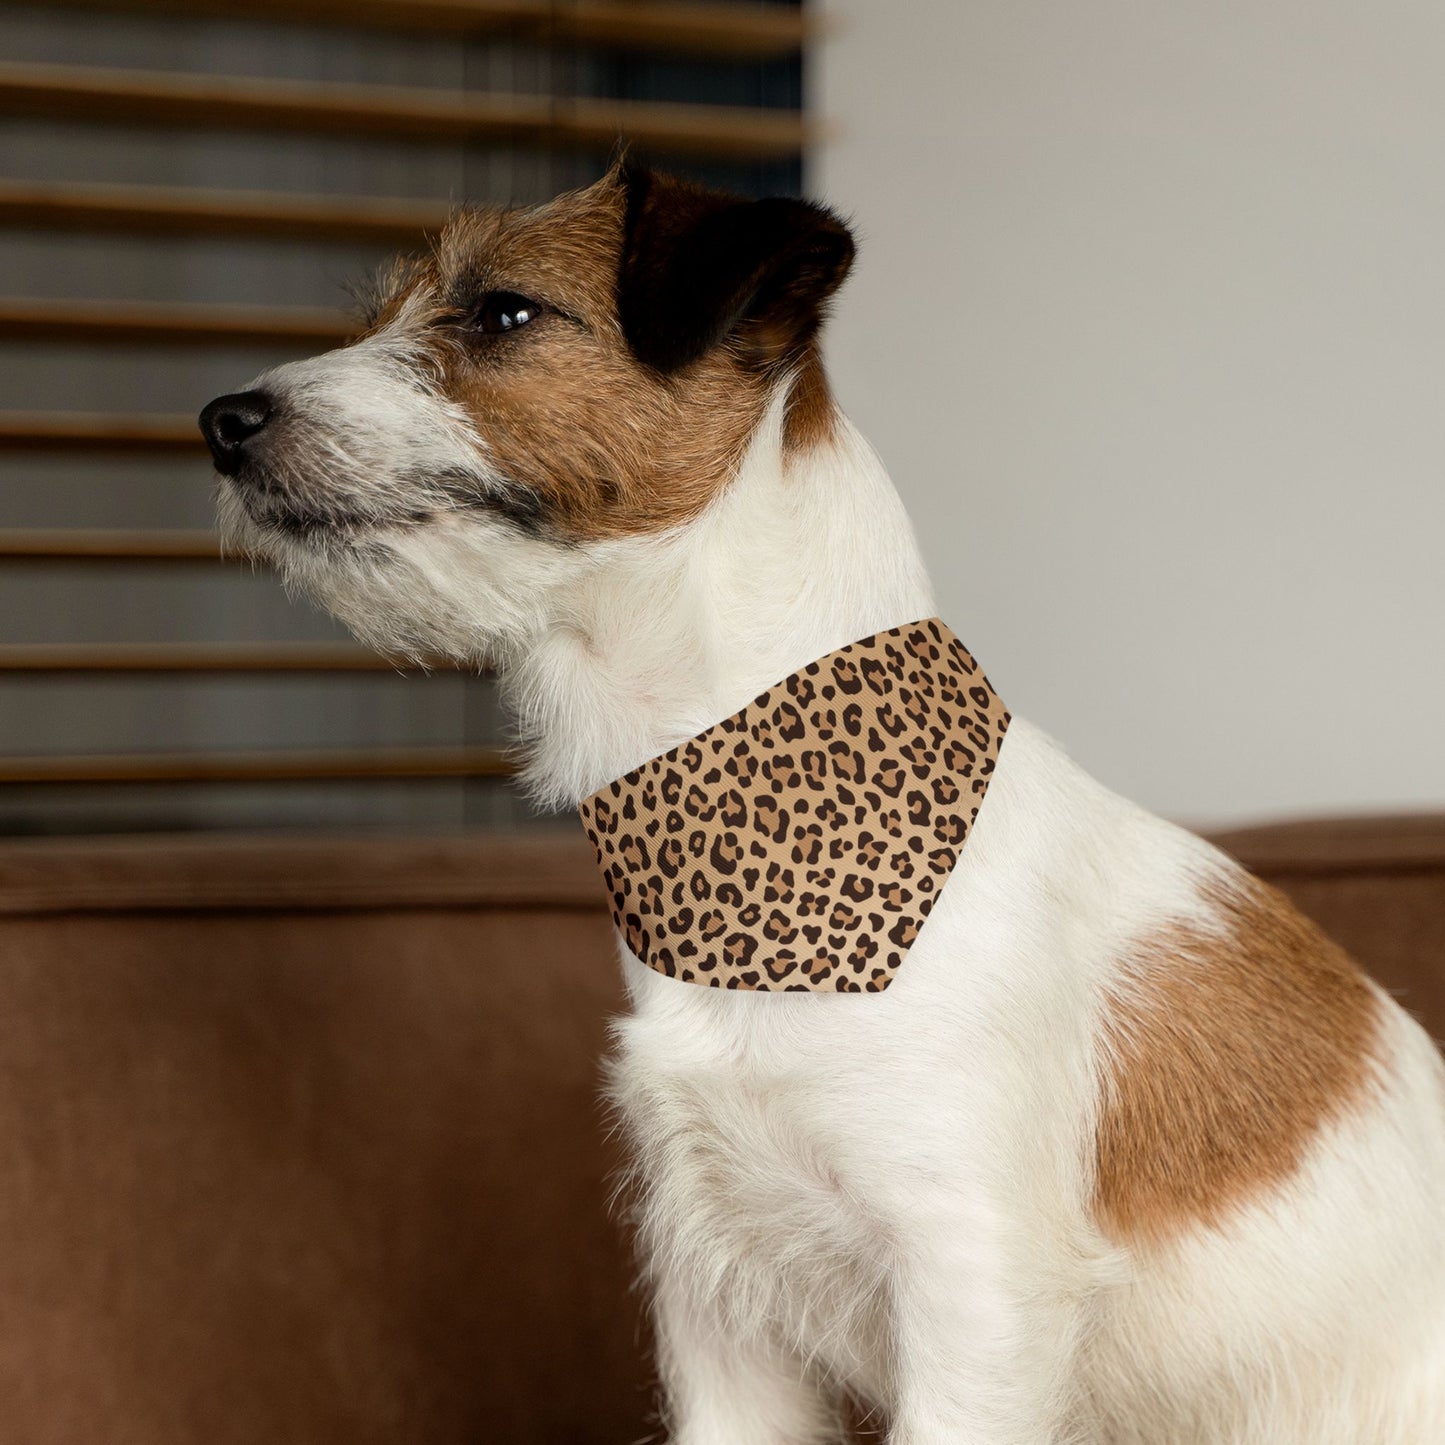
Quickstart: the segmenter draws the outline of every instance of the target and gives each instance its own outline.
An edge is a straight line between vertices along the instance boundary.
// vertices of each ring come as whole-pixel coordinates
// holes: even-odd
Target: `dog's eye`
[[[535,319],[544,309],[542,305],[518,293],[506,291],[494,291],[486,294],[472,315],[472,324],[482,333],[492,335],[512,331]]]

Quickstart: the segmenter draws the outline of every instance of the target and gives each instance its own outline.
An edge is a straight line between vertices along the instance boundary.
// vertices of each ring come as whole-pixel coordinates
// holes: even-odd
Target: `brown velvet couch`
[[[621,992],[600,890],[578,834],[351,840],[282,836],[0,842],[0,1439],[8,1445],[386,1445],[492,1442],[624,1445],[655,1430],[646,1342],[622,1238],[604,1207],[614,1159],[598,1099],[599,1061]],[[1289,892],[1439,1034],[1445,1033],[1445,817],[1314,822],[1236,832],[1219,841]]]

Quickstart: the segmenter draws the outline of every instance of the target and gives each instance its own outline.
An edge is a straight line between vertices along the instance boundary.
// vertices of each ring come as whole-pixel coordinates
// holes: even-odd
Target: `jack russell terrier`
[[[581,806],[616,912],[633,1013],[617,1025],[611,1090],[632,1145],[668,1423],[675,1445],[804,1445],[838,1439],[845,1399],[875,1411],[895,1445],[1428,1445],[1445,1440],[1445,1068],[1426,1033],[1281,897],[1199,839],[1111,795],[1001,702],[940,619],[909,523],[877,456],[832,403],[817,334],[855,248],[837,216],[796,199],[740,200],[622,162],[596,185],[530,210],[460,212],[430,254],[390,273],[360,341],[269,373],[201,414],[219,473],[222,528],[386,653],[495,665],[526,745],[526,782],[546,804]]]

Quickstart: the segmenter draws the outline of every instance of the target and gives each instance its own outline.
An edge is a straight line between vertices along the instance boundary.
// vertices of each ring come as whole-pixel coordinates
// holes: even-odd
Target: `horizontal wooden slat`
[[[24,63],[0,65],[0,114],[70,121],[156,125],[170,127],[388,137],[437,142],[489,142],[506,145],[608,151],[623,137],[659,152],[729,159],[787,158],[800,154],[811,135],[800,112],[576,97],[508,96],[397,86],[365,86]]]
[[[360,329],[352,316],[331,309],[291,307],[285,308],[125,302],[84,299],[37,299],[0,297],[0,341],[31,340],[93,344],[219,345],[327,349],[339,344]]]
[[[180,643],[71,644],[0,644],[0,675],[35,674],[115,673],[119,674],[354,673],[397,672],[416,670],[408,664],[392,661],[350,643],[225,643],[202,644]]]
[[[448,207],[425,203],[355,197],[322,198],[262,192],[227,192],[161,187],[57,184],[0,180],[0,227],[156,235],[244,235],[286,240],[332,240],[392,247],[415,246],[425,235],[440,230],[449,215]]]
[[[487,747],[414,748],[294,751],[0,756],[0,784],[243,783],[404,779],[455,779],[508,776],[516,770],[503,749]]]
[[[206,448],[195,417],[184,415],[145,415],[66,412],[0,412],[0,451],[12,450],[121,453],[203,454]]]
[[[168,529],[164,530],[63,528],[59,529],[0,529],[0,561],[98,561],[149,562],[172,561],[213,563],[223,560],[217,537],[211,531]]]
[[[498,0],[494,9],[513,11],[517,30],[529,30],[537,39],[566,44],[581,44],[763,59],[798,54],[806,42],[818,33],[799,8],[774,5],[746,7],[739,4],[691,4],[627,3],[623,0],[574,0],[561,6],[552,0],[507,4]],[[437,11],[461,9],[476,0],[443,1]],[[392,8],[402,13],[413,8],[409,0],[393,0]],[[430,0],[419,8],[429,10],[434,7]]]
[[[52,0],[72,8],[217,16],[239,19],[476,36],[503,34],[540,43],[575,44],[760,58],[797,54],[811,30],[799,8],[715,3],[659,3],[655,0],[510,0]]]

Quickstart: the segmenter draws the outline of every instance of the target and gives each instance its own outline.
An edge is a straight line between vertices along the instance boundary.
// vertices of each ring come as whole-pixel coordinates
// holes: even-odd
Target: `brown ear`
[[[759,362],[770,365],[789,362],[801,354],[823,319],[826,302],[847,275],[855,250],[850,231],[836,215],[821,206],[785,197],[751,201],[707,189],[624,162],[616,173],[626,195],[625,227],[618,285],[619,316],[628,343],[639,360],[666,374],[686,366],[735,333]]]

